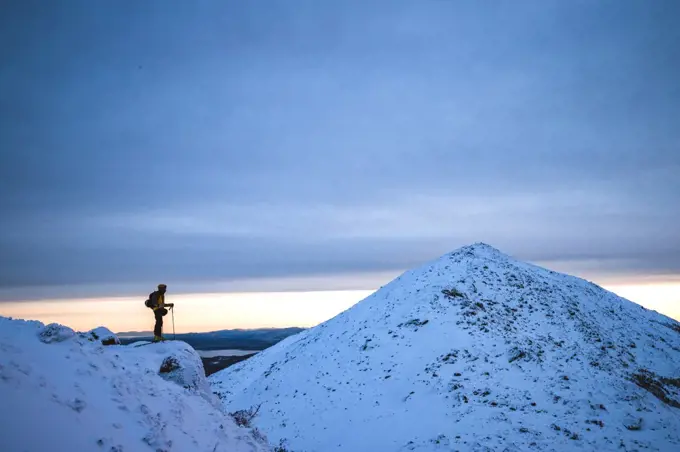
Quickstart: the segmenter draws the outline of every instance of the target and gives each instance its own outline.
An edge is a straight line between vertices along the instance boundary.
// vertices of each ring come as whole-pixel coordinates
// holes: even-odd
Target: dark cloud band
[[[337,4],[270,2],[267,9],[235,4],[191,5],[105,5],[76,1],[49,5],[11,4],[0,19],[0,150],[0,286],[12,287],[48,284],[121,283],[155,279],[196,280],[388,271],[408,267],[467,243],[485,241],[516,255],[536,260],[598,260],[602,271],[676,273],[679,265],[680,135],[674,119],[680,116],[677,2],[527,3],[509,6],[454,3],[344,2]]]

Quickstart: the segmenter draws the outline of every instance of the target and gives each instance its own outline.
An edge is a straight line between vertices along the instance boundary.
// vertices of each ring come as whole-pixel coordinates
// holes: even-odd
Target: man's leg
[[[161,311],[159,310],[155,310],[154,312],[155,318],[154,335],[154,339],[157,340],[161,338],[162,337],[163,315]]]

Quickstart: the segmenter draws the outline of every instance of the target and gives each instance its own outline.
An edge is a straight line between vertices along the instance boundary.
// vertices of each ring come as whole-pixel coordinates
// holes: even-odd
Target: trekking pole
[[[175,340],[175,331],[174,314],[174,305],[171,309],[172,315],[173,333],[173,340]]]

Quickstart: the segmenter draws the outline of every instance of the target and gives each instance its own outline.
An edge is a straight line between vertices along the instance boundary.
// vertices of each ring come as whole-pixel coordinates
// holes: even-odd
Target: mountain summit
[[[584,280],[517,260],[488,245],[479,243],[463,247],[402,275],[333,319],[289,338],[250,359],[211,376],[210,382],[229,411],[262,404],[256,424],[275,442],[286,440],[292,450],[310,452],[347,451],[477,451],[654,450],[663,451],[680,450],[680,323],[640,306]]]

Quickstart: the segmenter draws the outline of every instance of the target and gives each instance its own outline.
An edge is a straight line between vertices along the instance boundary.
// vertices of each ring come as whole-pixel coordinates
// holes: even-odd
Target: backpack
[[[144,303],[147,308],[151,308],[152,310],[155,306],[156,308],[157,301],[157,297],[155,297],[155,292],[152,292]]]

